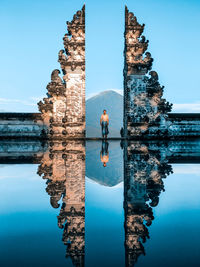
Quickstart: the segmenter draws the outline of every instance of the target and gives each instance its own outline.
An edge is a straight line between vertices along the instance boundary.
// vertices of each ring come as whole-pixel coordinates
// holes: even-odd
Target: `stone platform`
[[[40,113],[0,113],[0,139],[24,138],[28,139],[30,138],[32,139],[37,138],[42,139],[46,139],[46,134],[45,134],[48,130],[43,121]],[[169,139],[180,138],[200,137],[200,113],[169,113],[168,116],[167,125],[168,135]],[[101,138],[82,138],[88,140],[101,140]],[[118,140],[121,138],[112,138],[110,135],[109,140]],[[158,134],[155,139],[163,138]],[[130,137],[133,139],[139,139],[139,136],[134,137]],[[66,135],[62,137],[66,139]],[[145,138],[145,136],[141,138]]]

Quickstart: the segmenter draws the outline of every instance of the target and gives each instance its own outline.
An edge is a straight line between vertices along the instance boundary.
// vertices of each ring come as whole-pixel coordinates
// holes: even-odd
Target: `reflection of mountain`
[[[110,136],[115,137],[120,136],[120,130],[122,126],[123,116],[123,96],[114,91],[110,90],[109,91],[105,91],[93,97],[89,98],[86,102],[86,134],[88,137],[92,137],[101,136],[101,130],[99,122],[103,109],[106,109],[109,115],[110,119],[110,126],[109,128]]]
[[[115,142],[113,141],[109,143],[109,148],[108,146],[109,154],[109,162],[108,162],[106,167],[103,167],[103,165],[100,159],[100,154],[102,143],[100,142],[91,141],[90,143],[89,140],[86,144],[86,176],[91,179],[97,182],[106,186],[113,186],[119,183],[123,180],[123,173],[122,166],[123,162],[122,159],[122,155],[123,151],[120,149],[120,145],[117,141]]]

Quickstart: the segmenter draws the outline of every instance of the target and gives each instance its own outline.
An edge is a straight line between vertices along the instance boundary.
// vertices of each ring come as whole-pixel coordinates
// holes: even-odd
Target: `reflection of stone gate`
[[[152,208],[158,205],[160,193],[164,190],[163,178],[166,178],[172,171],[172,167],[168,164],[167,155],[168,151],[167,146],[162,146],[161,143],[145,144],[137,141],[130,142],[130,143],[124,142],[124,193],[125,231],[125,241],[126,267],[133,267],[137,261],[138,258],[141,254],[145,254],[145,250],[143,245],[149,237],[149,232],[148,228],[154,219]]]
[[[43,176],[44,179],[47,179],[47,186],[46,190],[50,197],[51,204],[54,208],[58,208],[61,204],[57,203],[61,200],[62,205],[58,217],[58,227],[63,229],[63,238],[62,236],[63,243],[67,246],[66,253],[66,257],[71,257],[74,266],[84,266],[85,244],[85,146],[84,141],[76,141],[62,142],[53,140],[50,144],[51,147],[44,154],[38,169],[38,174]]]
[[[57,220],[59,228],[63,229],[63,242],[66,246],[66,255],[71,258],[75,266],[84,266],[85,244],[85,145],[83,140],[52,140],[46,143],[42,143],[37,140],[15,141],[5,140],[0,142],[0,164],[22,164],[26,163],[39,164],[38,172],[46,181],[46,190],[50,197],[50,202],[53,208],[59,208]],[[124,188],[125,238],[126,266],[132,267],[140,255],[144,253],[144,247],[143,245],[149,236],[149,227],[153,220],[153,208],[158,204],[160,194],[164,188],[163,180],[171,171],[170,163],[200,163],[200,141],[191,139],[182,141],[151,141],[125,140],[121,144],[124,149]],[[93,162],[89,168],[97,169]],[[96,164],[101,164],[96,161]]]
[[[150,238],[149,227],[152,223],[154,219],[154,208],[158,205],[161,192],[165,191],[163,179],[167,178],[168,175],[173,172],[171,163],[186,163],[198,163],[200,160],[200,141],[196,140],[182,141],[165,141],[158,140],[152,141],[127,140],[123,142],[124,154],[124,210],[125,220],[124,224],[125,232],[125,253],[126,267],[133,267],[141,255],[145,255],[145,250],[144,243]]]

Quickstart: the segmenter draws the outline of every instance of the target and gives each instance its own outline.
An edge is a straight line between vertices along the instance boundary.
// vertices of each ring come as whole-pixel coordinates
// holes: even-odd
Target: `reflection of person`
[[[100,124],[102,128],[102,136],[103,138],[107,138],[108,133],[109,133],[108,129],[109,121],[109,117],[107,113],[106,114],[106,110],[103,110],[103,114],[101,115]]]
[[[100,154],[101,162],[102,162],[104,167],[106,167],[106,165],[109,160],[109,156],[108,147],[109,145],[107,141],[102,141],[102,146]]]

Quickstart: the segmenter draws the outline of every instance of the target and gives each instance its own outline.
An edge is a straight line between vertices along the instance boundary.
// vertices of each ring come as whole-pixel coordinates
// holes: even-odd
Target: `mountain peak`
[[[122,93],[122,90],[118,90],[108,89],[110,90],[106,90],[98,93],[88,98],[87,101],[90,100],[92,100],[100,97],[109,96],[109,95],[112,96],[122,96],[121,91]]]
[[[90,98],[86,101],[86,133],[87,137],[101,137],[100,117],[104,109],[106,110],[109,116],[109,137],[120,137],[120,130],[122,126],[123,122],[123,96],[114,90],[106,90]]]

